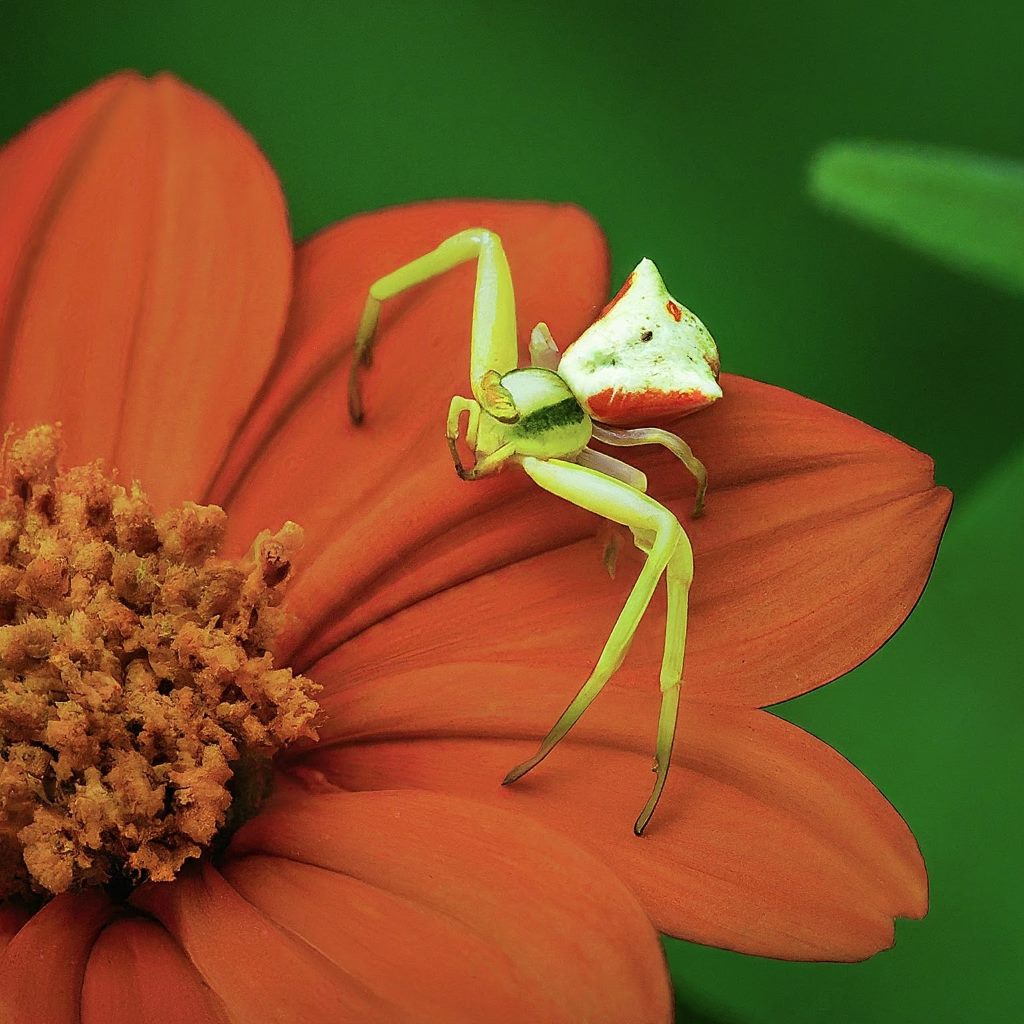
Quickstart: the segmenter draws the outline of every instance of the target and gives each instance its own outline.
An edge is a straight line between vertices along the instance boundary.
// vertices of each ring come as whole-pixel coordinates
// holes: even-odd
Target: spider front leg
[[[430,252],[380,278],[371,285],[357,331],[349,382],[349,412],[353,423],[361,423],[363,416],[360,376],[362,368],[370,364],[381,306],[384,301],[473,259],[477,259],[477,274],[474,295],[471,347],[471,384],[475,398],[486,411],[503,422],[513,422],[517,417],[514,401],[500,383],[500,377],[518,366],[518,347],[514,295],[509,268],[500,237],[485,228],[471,228],[451,236]]]
[[[688,595],[693,570],[692,547],[677,519],[663,505],[626,483],[586,467],[554,459],[523,458],[522,465],[527,474],[543,488],[571,502],[630,528],[648,559],[603,648],[594,671],[543,740],[536,754],[510,771],[502,784],[515,782],[542,761],[574,725],[620,665],[663,572],[666,577],[668,596],[665,644],[660,675],[662,695],[654,771],[658,774],[652,793],[634,825],[634,833],[641,835],[653,814],[667,779],[674,737],[685,648]]]

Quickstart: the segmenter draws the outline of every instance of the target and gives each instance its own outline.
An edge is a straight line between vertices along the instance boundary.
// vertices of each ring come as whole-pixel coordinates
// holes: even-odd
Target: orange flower
[[[835,751],[759,708],[822,685],[865,659],[899,626],[922,590],[950,504],[924,456],[844,416],[770,386],[727,376],[724,401],[685,424],[686,437],[709,467],[714,490],[706,519],[688,522],[685,474],[658,453],[644,460],[654,493],[685,515],[697,562],[676,766],[649,834],[638,841],[629,827],[649,785],[650,733],[657,716],[658,605],[652,607],[621,673],[542,769],[510,789],[498,785],[506,770],[533,750],[598,652],[629,586],[605,576],[590,517],[543,494],[516,472],[470,486],[453,475],[442,435],[447,398],[466,387],[471,272],[467,267],[385,309],[376,369],[366,379],[367,424],[356,430],[344,416],[348,345],[370,282],[460,229],[482,223],[502,235],[513,267],[521,327],[546,319],[557,339],[576,337],[607,299],[607,254],[601,232],[577,208],[490,202],[429,203],[353,218],[292,250],[280,187],[253,143],[218,106],[165,75],[150,82],[128,73],[103,81],[29,128],[0,154],[0,424],[62,420],[69,465],[102,458],[143,483],[158,509],[186,499],[223,503],[237,550],[264,527],[296,519],[307,535],[288,603],[298,622],[276,653],[323,686],[321,743],[282,758],[274,797],[217,858],[186,869],[175,882],[143,884],[122,904],[97,891],[56,897],[36,913],[0,907],[0,1020],[13,1022],[442,1020],[659,1021],[670,1015],[666,972],[653,929],[753,953],[797,959],[861,959],[891,943],[893,916],[925,913],[926,876],[912,833],[883,797]]]

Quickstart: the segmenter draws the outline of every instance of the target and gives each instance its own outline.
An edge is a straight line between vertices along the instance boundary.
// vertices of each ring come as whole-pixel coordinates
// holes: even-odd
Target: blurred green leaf
[[[736,1024],[737,1019],[731,1015],[727,1018],[714,1015],[701,1008],[692,1006],[682,999],[677,997],[675,1004],[675,1024]]]
[[[1024,164],[969,153],[905,144],[852,141],[834,143],[819,152],[810,166],[810,193],[822,204],[888,234],[921,251],[1019,293],[1024,293]]]

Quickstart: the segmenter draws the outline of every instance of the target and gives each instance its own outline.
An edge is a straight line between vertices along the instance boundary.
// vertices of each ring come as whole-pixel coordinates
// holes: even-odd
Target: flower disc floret
[[[60,470],[60,429],[43,425],[4,443],[0,496],[0,899],[60,892],[83,886],[171,880],[187,859],[199,856],[227,826],[237,824],[240,792],[251,798],[250,780],[278,749],[302,737],[315,738],[316,684],[286,668],[275,668],[269,649],[284,617],[278,603],[303,533],[294,523],[258,536],[245,560],[218,558],[227,520],[223,509],[187,502],[156,517],[138,482],[127,488],[108,478],[101,463]]]

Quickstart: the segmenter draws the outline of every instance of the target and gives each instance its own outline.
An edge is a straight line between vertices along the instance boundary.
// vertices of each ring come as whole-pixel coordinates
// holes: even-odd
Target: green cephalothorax
[[[662,699],[656,746],[654,788],[634,825],[635,834],[642,835],[661,796],[669,771],[683,672],[689,590],[693,574],[693,555],[689,540],[675,515],[647,494],[644,473],[590,445],[592,441],[616,447],[658,443],[672,451],[698,482],[694,515],[702,514],[707,483],[706,469],[680,437],[656,426],[621,429],[634,414],[678,417],[718,399],[718,350],[702,323],[668,294],[654,264],[644,259],[599,318],[562,357],[545,324],[538,324],[530,336],[530,366],[519,368],[516,318],[511,276],[500,238],[486,228],[471,228],[446,239],[436,248],[373,283],[357,331],[349,391],[350,418],[358,424],[363,418],[359,373],[369,362],[382,301],[467,261],[477,260],[470,357],[471,398],[454,396],[447,411],[446,438],[457,473],[463,480],[476,480],[514,464],[544,490],[628,528],[647,559],[591,674],[532,756],[511,770],[502,782],[513,783],[542,761],[572,727],[620,665],[661,578],[667,586],[666,634],[660,676]],[[472,466],[464,466],[459,449],[460,435],[473,456]]]
[[[484,461],[500,451],[509,459],[528,457],[574,459],[586,446],[592,437],[592,421],[563,379],[551,369],[532,367],[512,370],[500,377],[500,386],[515,408],[515,418],[510,421],[501,420],[485,410],[480,411],[476,439],[471,445],[478,460]],[[462,471],[465,477],[476,470],[474,465],[474,471]]]
[[[518,454],[540,457],[573,458],[591,441],[592,422],[564,380],[553,371],[541,368],[525,368],[511,371],[502,377],[501,383],[512,397],[519,411],[519,418],[509,426],[508,437],[515,445]]]

